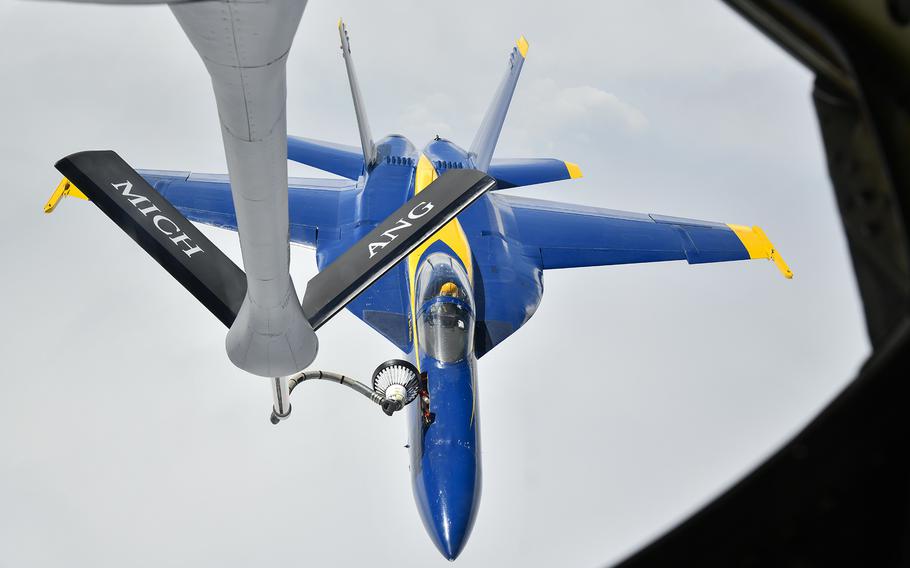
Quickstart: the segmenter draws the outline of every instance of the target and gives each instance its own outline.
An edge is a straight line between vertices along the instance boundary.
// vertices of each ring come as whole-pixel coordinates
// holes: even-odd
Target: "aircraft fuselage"
[[[349,309],[389,338],[383,317],[405,316],[409,335],[393,340],[427,378],[427,400],[422,398],[409,407],[409,450],[413,493],[424,525],[437,547],[447,558],[454,559],[464,546],[475,520],[481,492],[481,470],[476,362],[491,334],[507,334],[521,326],[534,312],[542,294],[541,271],[520,252],[508,236],[509,210],[490,194],[481,198],[412,253],[408,258],[358,298]],[[403,137],[391,135],[378,143],[376,163],[365,178],[355,208],[361,222],[322,247],[317,239],[317,263],[324,267],[399,206],[421,190],[446,169],[475,167],[471,155],[448,140],[434,139],[420,153]],[[485,320],[497,320],[497,329],[488,329]],[[495,304],[487,305],[486,297],[496,297]]]

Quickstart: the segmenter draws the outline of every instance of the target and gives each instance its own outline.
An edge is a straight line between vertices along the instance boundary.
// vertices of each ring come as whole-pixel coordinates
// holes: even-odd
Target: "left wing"
[[[314,248],[318,238],[337,238],[340,226],[345,220],[346,205],[353,204],[354,182],[345,180],[290,178],[288,182],[290,230],[290,242]],[[151,170],[137,170],[144,179],[191,221],[236,231],[237,223],[228,176],[223,175]]]
[[[771,259],[786,278],[792,278],[792,273],[763,231],[759,228],[650,214],[635,213],[511,196],[500,195],[513,211],[519,239],[541,268],[548,269],[680,260],[685,260],[691,264],[754,259]]]

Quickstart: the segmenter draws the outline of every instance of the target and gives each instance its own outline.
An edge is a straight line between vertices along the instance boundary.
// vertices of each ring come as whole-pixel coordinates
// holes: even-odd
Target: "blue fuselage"
[[[421,368],[428,376],[429,410],[434,418],[431,424],[426,423],[422,406],[416,403],[409,409],[410,433],[410,466],[413,492],[424,526],[439,550],[449,559],[453,559],[459,554],[467,540],[475,519],[481,493],[481,461],[476,382],[476,360],[473,354],[456,363],[442,363],[425,354],[421,359]]]
[[[494,195],[485,195],[347,307],[350,311],[395,343],[426,376],[428,397],[409,406],[410,464],[414,496],[425,527],[439,550],[451,560],[461,552],[474,523],[481,493],[481,470],[476,359],[520,326],[534,313],[543,291],[540,270],[509,237],[509,212]],[[472,158],[462,149],[446,140],[434,140],[419,153],[404,137],[390,136],[379,143],[377,161],[353,199],[351,218],[361,221],[330,240],[317,239],[317,260],[320,270],[447,168],[473,168]],[[450,263],[457,275],[432,282],[421,275],[440,264]],[[446,286],[461,293],[461,299],[452,299],[439,289]]]

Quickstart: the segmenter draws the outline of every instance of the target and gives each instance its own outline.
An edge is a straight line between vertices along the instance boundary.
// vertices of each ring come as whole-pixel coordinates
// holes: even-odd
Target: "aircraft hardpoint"
[[[226,350],[232,362],[245,371],[268,378],[274,397],[272,420],[276,424],[290,415],[289,393],[304,380],[321,379],[343,383],[378,404],[387,415],[408,407],[410,467],[414,497],[428,534],[444,556],[453,560],[463,549],[477,514],[481,487],[477,360],[527,323],[541,300],[545,269],[680,260],[693,264],[762,258],[773,260],[788,279],[792,274],[760,228],[595,208],[519,197],[502,190],[582,176],[577,165],[554,159],[493,159],[494,150],[529,46],[522,36],[511,52],[503,79],[469,149],[437,137],[419,150],[400,134],[373,140],[355,72],[345,25],[338,25],[360,136],[360,148],[286,135],[285,113],[285,60],[305,2],[283,0],[262,3],[198,2],[171,6],[209,71],[215,91],[230,176],[133,169],[112,151],[77,152],[55,164],[64,177],[44,209],[50,213],[65,194],[89,199],[151,255],[228,328]],[[392,343],[404,357],[378,366],[369,386],[335,372],[307,371],[318,350],[316,331],[344,307]],[[319,274],[307,283],[301,303],[289,274],[288,241],[315,249]],[[238,231],[245,271],[237,267],[192,222]],[[287,158],[346,179],[287,179]],[[233,24],[233,33],[223,34],[225,20]]]

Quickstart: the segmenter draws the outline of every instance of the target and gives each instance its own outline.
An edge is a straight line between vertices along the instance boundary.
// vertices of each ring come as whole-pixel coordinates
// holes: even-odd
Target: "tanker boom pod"
[[[253,374],[272,378],[291,375],[307,367],[315,358],[319,344],[314,330],[305,317],[289,272],[289,231],[287,166],[286,97],[286,58],[306,4],[305,0],[274,0],[270,2],[192,2],[170,6],[210,74],[215,95],[229,173],[248,292],[226,337],[226,353],[236,366]]]

